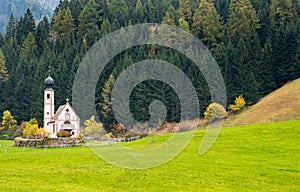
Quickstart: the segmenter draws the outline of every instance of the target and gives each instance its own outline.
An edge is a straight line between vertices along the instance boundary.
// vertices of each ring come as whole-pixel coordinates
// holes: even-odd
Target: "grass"
[[[271,93],[262,99],[260,101],[243,112],[226,121],[225,124],[228,126],[232,126],[254,124],[270,122],[283,121],[296,119],[300,119],[300,78],[288,83],[287,84]]]
[[[142,170],[132,170],[115,167],[100,159],[87,147],[46,149],[12,148],[12,141],[0,141],[0,191],[103,191],[300,191],[300,154],[300,120],[227,128],[223,128],[221,133],[214,145],[205,155],[198,155],[199,147],[204,131],[200,130],[196,132],[192,141],[184,151],[171,161],[158,167]],[[129,147],[140,149],[155,147],[167,140],[171,136],[167,134],[147,138],[125,144]]]

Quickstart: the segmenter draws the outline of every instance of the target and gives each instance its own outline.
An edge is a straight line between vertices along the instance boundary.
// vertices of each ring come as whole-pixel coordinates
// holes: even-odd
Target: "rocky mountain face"
[[[40,21],[43,17],[43,16],[47,16],[50,18],[52,15],[53,11],[58,4],[60,0],[0,0],[0,33],[5,34],[6,25],[7,25],[10,15],[13,14],[15,18],[19,19],[20,17],[24,15],[28,7],[30,9],[36,21]]]

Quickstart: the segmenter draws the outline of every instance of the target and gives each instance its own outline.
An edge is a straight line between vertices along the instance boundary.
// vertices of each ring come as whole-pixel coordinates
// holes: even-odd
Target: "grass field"
[[[204,155],[198,155],[199,147],[204,131],[198,130],[193,139],[186,149],[173,160],[158,167],[142,170],[136,170],[124,169],[112,166],[99,158],[87,147],[46,149],[12,148],[12,141],[0,141],[0,191],[77,191],[194,191],[300,191],[300,120],[291,121],[238,127],[224,128],[213,147]],[[126,143],[127,147],[144,148],[156,146],[165,141],[168,135],[154,136],[130,143]]]

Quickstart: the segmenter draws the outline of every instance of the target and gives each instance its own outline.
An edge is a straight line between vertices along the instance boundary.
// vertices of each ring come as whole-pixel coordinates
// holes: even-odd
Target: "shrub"
[[[205,112],[204,111],[204,115],[205,119],[214,120],[224,119],[227,115],[227,113],[224,107],[221,105],[217,103],[211,103],[207,108]]]
[[[67,131],[61,129],[57,134],[57,137],[71,137],[71,133]]]
[[[29,136],[34,136],[36,135],[39,128],[38,127],[38,121],[34,118],[33,118],[28,122],[26,122],[25,127],[23,131],[23,135],[26,136],[31,137]]]
[[[230,110],[234,112],[241,111],[239,110],[243,109],[246,104],[246,102],[242,95],[241,95],[237,97],[236,97],[233,105],[232,103],[229,107]]]

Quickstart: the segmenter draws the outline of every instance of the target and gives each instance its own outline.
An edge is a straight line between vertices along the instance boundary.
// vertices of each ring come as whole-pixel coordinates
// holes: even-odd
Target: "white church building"
[[[53,89],[54,81],[49,72],[49,76],[45,79],[44,84],[46,85],[46,89],[44,91],[44,126],[45,132],[49,133],[51,138],[55,138],[57,137],[57,133],[61,130],[68,131],[72,136],[73,137],[78,137],[80,133],[80,120],[78,116],[73,108],[69,102],[68,98],[65,105],[61,105],[55,113],[54,96],[54,91]]]

